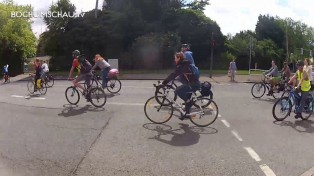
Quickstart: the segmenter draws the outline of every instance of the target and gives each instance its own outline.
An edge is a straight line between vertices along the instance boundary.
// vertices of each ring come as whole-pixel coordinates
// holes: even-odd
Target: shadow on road
[[[278,100],[273,98],[274,97],[270,97],[265,99],[263,98],[252,98],[253,100],[257,100],[271,103],[274,103]]]
[[[274,121],[273,123],[277,125],[284,126],[289,126],[296,130],[297,131],[301,133],[314,133],[314,121],[310,120],[297,120],[295,121],[294,122],[294,123],[290,121]]]
[[[61,113],[58,114],[58,116],[68,117],[80,115],[87,112],[87,111],[91,111],[95,112],[98,111],[102,111],[106,109],[102,108],[96,108],[91,105],[86,105],[83,107],[78,107],[77,105],[73,105],[67,104],[62,106],[64,107],[61,112]]]
[[[149,130],[156,131],[157,135],[153,137],[152,137],[148,139],[153,139],[166,144],[174,146],[187,146],[191,145],[196,144],[199,142],[200,134],[214,134],[218,132],[218,130],[214,128],[208,127],[191,127],[187,124],[180,123],[180,129],[172,129],[172,127],[168,125],[158,124],[149,123],[143,125],[144,128]],[[160,137],[163,135],[172,135],[172,136],[171,140],[166,140]]]

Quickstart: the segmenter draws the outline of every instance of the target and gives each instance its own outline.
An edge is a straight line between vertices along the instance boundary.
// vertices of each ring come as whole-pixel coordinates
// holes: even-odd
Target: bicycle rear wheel
[[[265,93],[266,89],[265,85],[262,83],[255,83],[252,87],[251,89],[251,93],[253,97],[257,98],[261,98]]]
[[[272,110],[273,117],[278,121],[281,121],[288,117],[288,116],[291,112],[292,108],[292,104],[288,97],[281,97],[283,98],[278,99],[275,103]]]
[[[212,100],[208,98],[203,98],[205,97],[195,100],[200,102],[198,102],[194,103],[198,105],[198,107],[192,107],[190,111],[192,115],[190,117],[190,121],[197,126],[201,127],[205,127],[214,123],[218,116],[218,112],[219,113],[217,104]],[[201,104],[205,102],[206,102],[206,104]],[[211,103],[208,104],[208,102],[209,102]],[[209,105],[205,106],[207,104]],[[207,100],[204,100],[205,99]]]
[[[107,83],[107,90],[111,93],[118,93],[121,89],[121,81],[119,79],[115,78],[111,78]]]
[[[105,93],[103,89],[99,87],[95,87],[97,88],[91,88],[90,92],[91,96],[91,104],[95,106],[96,107],[102,107],[104,106],[106,102],[106,98],[107,98]]]
[[[65,96],[67,100],[70,104],[74,105],[78,104],[79,100],[80,100],[80,96],[78,90],[73,86],[71,86],[67,88],[65,92]]]
[[[33,80],[29,80],[27,84],[28,91],[32,94],[34,93],[34,81]]]
[[[47,75],[45,79],[46,83],[48,87],[52,87],[54,84],[54,80],[53,76],[49,75]]]
[[[313,103],[313,99],[311,94],[309,94],[306,101],[306,104],[303,111],[302,112],[301,119],[304,120],[308,120],[309,118],[313,113],[313,107],[314,107]]]
[[[144,106],[144,111],[147,118],[152,122],[157,124],[161,124],[166,122],[170,120],[173,114],[173,112],[174,110],[172,105],[169,100],[165,97],[154,97],[156,96],[149,98],[146,102]],[[156,100],[161,100],[162,102],[160,103]],[[164,105],[167,104],[169,105]]]

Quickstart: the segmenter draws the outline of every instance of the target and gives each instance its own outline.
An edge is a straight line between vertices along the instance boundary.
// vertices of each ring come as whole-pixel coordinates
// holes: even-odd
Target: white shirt
[[[310,82],[311,81],[313,81],[312,70],[312,65],[311,65],[306,66],[308,67],[304,66],[304,72],[305,70],[308,74]]]
[[[49,72],[49,69],[47,63],[44,63],[42,66],[42,71],[45,72]]]

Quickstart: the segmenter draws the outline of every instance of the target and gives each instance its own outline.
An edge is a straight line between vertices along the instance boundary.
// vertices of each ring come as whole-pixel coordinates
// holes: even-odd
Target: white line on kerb
[[[250,147],[244,147],[244,149],[246,149],[249,154],[252,158],[258,162],[259,161],[261,161],[261,159],[257,153]]]
[[[232,133],[241,143],[243,140],[240,136],[236,131],[232,130]]]
[[[266,176],[276,176],[274,172],[272,171],[270,167],[269,167],[265,164],[261,164],[263,165],[260,165],[261,170],[263,171]]]
[[[222,121],[224,125],[228,128],[230,127],[230,123],[223,119],[220,121]]]

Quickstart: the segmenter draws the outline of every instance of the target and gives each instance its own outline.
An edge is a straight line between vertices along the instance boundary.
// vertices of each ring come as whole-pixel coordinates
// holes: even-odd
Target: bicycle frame
[[[175,101],[175,100],[170,97],[169,98],[169,93],[172,92],[176,91],[175,90],[170,88],[170,86],[165,86],[167,87],[164,94],[163,92],[161,96],[163,96],[171,102],[171,104],[174,104],[176,108],[181,112],[179,113],[185,114],[185,112],[182,107],[182,105],[181,105]],[[203,109],[201,105],[200,108],[199,106],[200,110],[201,111],[195,112],[193,112],[186,115],[188,115],[192,116],[200,114],[202,115],[206,114],[203,111]],[[190,101],[194,101],[197,98],[195,94],[193,94],[195,92],[186,92],[188,93],[192,93],[192,97],[191,95]],[[163,106],[165,99],[163,99],[161,104],[160,108]],[[157,86],[154,84],[155,87],[159,87]]]

